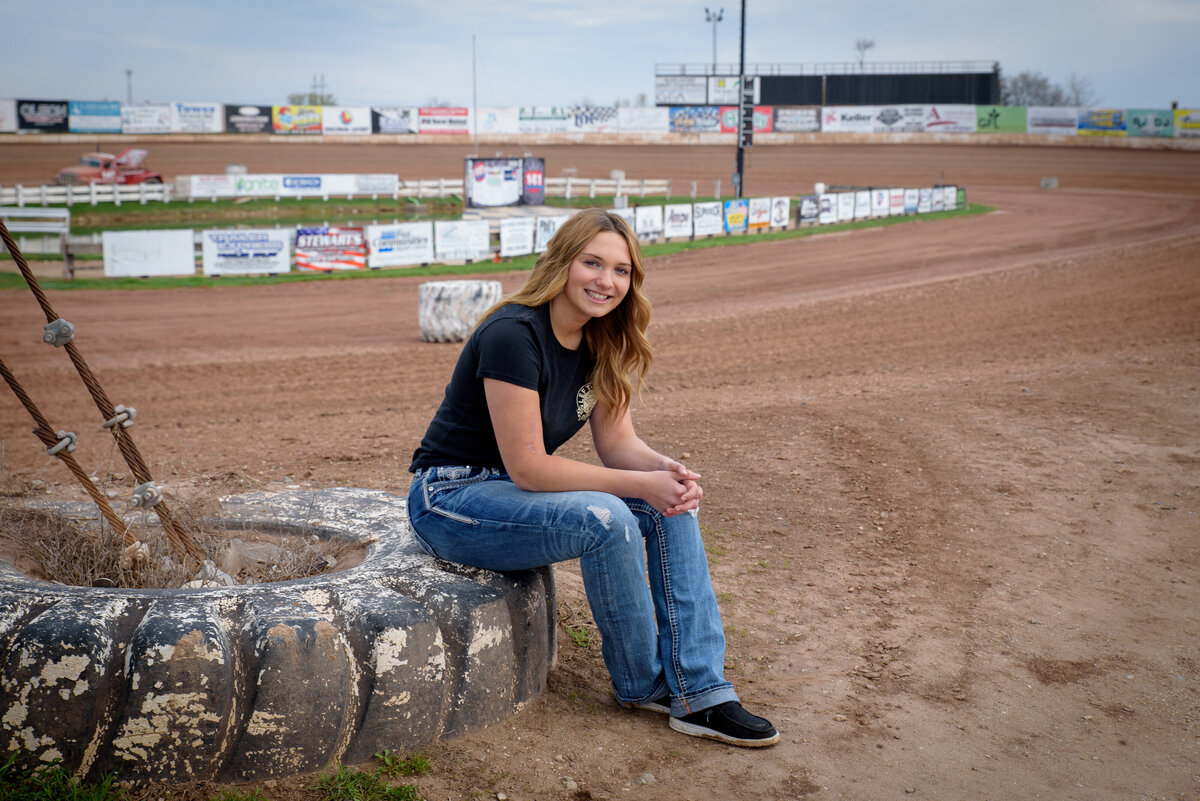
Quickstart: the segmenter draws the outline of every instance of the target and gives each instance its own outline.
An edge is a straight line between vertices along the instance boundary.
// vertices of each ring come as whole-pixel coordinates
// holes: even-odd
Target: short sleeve
[[[501,317],[487,322],[476,334],[475,343],[477,358],[476,378],[489,378],[499,380],[529,389],[538,390],[540,385],[541,358],[538,344],[531,325],[525,320]]]

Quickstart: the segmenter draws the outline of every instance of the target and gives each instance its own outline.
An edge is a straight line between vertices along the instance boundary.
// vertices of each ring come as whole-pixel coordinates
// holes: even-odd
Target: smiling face
[[[594,236],[572,260],[563,292],[552,301],[564,321],[569,320],[581,327],[590,319],[604,316],[616,308],[629,290],[633,268],[628,244],[621,234],[609,231],[601,231]]]

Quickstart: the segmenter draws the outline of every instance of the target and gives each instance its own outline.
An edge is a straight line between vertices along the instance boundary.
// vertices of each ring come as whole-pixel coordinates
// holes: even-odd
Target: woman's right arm
[[[536,391],[498,380],[485,378],[484,385],[489,411],[505,470],[520,489],[532,491],[565,491],[592,490],[606,492],[617,496],[642,498],[662,512],[680,504],[687,489],[675,473],[667,471],[645,471],[608,468],[547,454],[544,447],[539,398]]]

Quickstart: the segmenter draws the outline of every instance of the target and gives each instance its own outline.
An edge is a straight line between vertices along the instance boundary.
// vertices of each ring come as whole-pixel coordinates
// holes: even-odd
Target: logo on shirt
[[[576,400],[577,408],[577,420],[584,421],[588,420],[599,399],[593,389],[592,384],[588,383],[581,387],[577,394]]]

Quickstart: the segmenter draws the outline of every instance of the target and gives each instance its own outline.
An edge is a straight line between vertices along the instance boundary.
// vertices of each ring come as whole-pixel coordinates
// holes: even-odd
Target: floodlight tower
[[[739,81],[740,103],[738,143],[734,180],[737,199],[743,197],[744,159],[744,149],[752,144],[753,134],[753,92],[748,90],[745,67],[745,44],[746,0],[741,0],[741,22],[739,54]]]
[[[723,20],[723,7],[715,12],[711,11],[705,7],[706,21],[713,24],[713,47],[712,66],[713,64],[712,74],[716,76],[717,62],[717,24]]]

